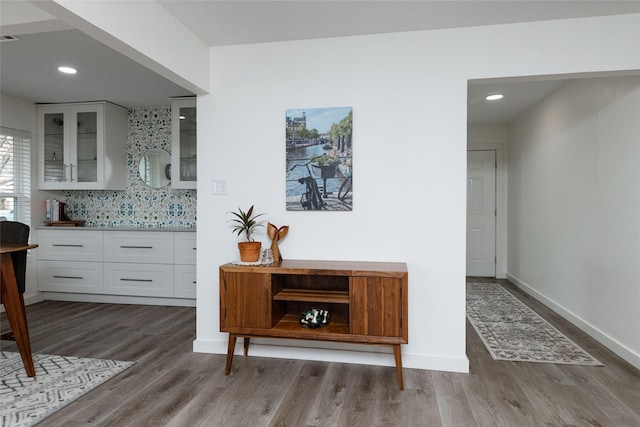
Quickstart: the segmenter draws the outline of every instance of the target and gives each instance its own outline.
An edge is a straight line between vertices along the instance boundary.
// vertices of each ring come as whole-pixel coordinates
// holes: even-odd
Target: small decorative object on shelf
[[[253,214],[254,206],[252,205],[246,212],[239,208],[237,212],[227,212],[235,216],[235,218],[229,221],[235,224],[232,231],[239,236],[244,233],[246,240],[245,242],[238,242],[238,248],[240,252],[240,259],[244,262],[254,262],[259,260],[261,252],[261,242],[255,242],[252,235],[255,230],[263,225],[255,219],[265,214]]]
[[[262,251],[261,262],[261,264],[265,265],[269,265],[274,263],[274,258],[272,250],[269,248],[267,248]]]
[[[306,311],[301,314],[299,323],[303,327],[314,329],[328,324],[329,314],[328,310],[325,310],[313,308],[310,310]]]
[[[72,221],[67,212],[67,203],[54,199],[50,200],[46,200],[46,219],[45,224],[51,225],[51,223],[63,222],[67,222]],[[81,221],[84,223],[84,220]]]
[[[282,257],[278,246],[278,242],[286,236],[288,232],[289,226],[284,226],[278,227],[268,222],[267,229],[267,233],[269,237],[272,241],[270,250],[271,249],[273,256],[273,260],[276,262],[281,262],[283,258]]]

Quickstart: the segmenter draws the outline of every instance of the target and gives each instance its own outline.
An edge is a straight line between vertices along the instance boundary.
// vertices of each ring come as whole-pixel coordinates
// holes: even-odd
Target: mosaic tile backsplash
[[[81,218],[86,220],[86,226],[97,227],[130,228],[196,228],[196,218],[197,194],[195,190],[172,189],[171,185],[158,189],[151,188],[142,182],[138,174],[138,163],[144,152],[150,149],[159,148],[171,153],[171,107],[151,107],[128,110],[127,145],[127,188],[123,191],[65,191],[64,197],[73,218]]]

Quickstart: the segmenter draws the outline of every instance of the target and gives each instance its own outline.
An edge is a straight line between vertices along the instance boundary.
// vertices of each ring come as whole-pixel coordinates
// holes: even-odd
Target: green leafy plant
[[[331,166],[340,164],[341,162],[340,158],[336,156],[332,156],[325,154],[321,154],[323,155],[315,155],[311,157],[311,162],[316,165],[319,166]]]
[[[247,241],[252,242],[254,241],[252,235],[258,227],[264,226],[255,219],[266,214],[253,214],[254,207],[253,205],[245,212],[239,206],[237,212],[227,212],[235,216],[235,218],[229,221],[235,224],[232,231],[240,237],[243,233],[245,236]]]

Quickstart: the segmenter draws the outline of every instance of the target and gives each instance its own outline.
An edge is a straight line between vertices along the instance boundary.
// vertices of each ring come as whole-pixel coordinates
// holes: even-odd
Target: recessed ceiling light
[[[66,66],[62,66],[58,67],[58,71],[59,71],[66,74],[76,74],[77,72],[78,71],[74,68]]]
[[[494,94],[486,96],[486,100],[490,100],[491,101],[495,100],[499,100],[503,98],[503,95],[501,94]]]
[[[17,41],[21,40],[18,36],[12,35],[3,35],[5,36],[0,36],[0,42],[13,41]]]

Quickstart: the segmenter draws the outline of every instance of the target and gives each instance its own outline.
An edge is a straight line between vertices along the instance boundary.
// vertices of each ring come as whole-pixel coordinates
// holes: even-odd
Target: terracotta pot
[[[239,242],[238,247],[240,254],[240,258],[242,262],[255,262],[259,260],[261,251],[261,242]]]

